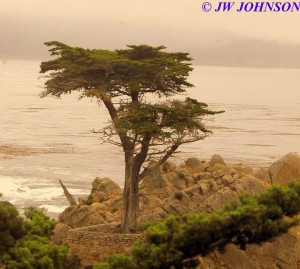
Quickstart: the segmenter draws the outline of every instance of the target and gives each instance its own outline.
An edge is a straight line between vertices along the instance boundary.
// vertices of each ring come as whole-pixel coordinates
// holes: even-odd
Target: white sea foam
[[[0,176],[0,191],[3,195],[3,200],[6,200],[16,205],[20,209],[28,207],[32,205],[35,206],[46,209],[49,212],[53,213],[57,213],[62,212],[64,208],[68,205],[67,201],[64,196],[63,191],[60,185],[58,184],[55,186],[49,186],[49,182],[45,181],[45,179],[33,178],[16,177],[4,176]],[[74,188],[69,188],[69,191],[76,196],[76,195],[84,195],[87,191],[82,189]]]
[[[62,212],[66,207],[67,206],[59,206],[53,205],[43,204],[39,206],[42,209],[44,209],[49,212],[54,213],[58,213],[58,214]]]

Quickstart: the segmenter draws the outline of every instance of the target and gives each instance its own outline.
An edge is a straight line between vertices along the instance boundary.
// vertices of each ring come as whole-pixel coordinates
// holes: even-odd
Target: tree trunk
[[[137,177],[133,178],[133,176],[130,181],[130,183],[129,192],[124,193],[123,200],[124,206],[127,210],[123,210],[123,216],[122,231],[125,233],[135,233],[137,229],[137,222],[139,211],[139,188],[138,179]]]
[[[134,162],[133,155],[125,157],[125,165],[126,169],[125,174],[125,182],[123,194],[123,213],[121,227],[123,233],[134,233],[137,228],[137,221],[139,210],[139,188],[138,177],[139,171],[136,166]]]
[[[123,197],[123,205],[124,205],[121,228],[124,233],[132,232],[132,233],[136,232],[137,228],[137,221],[139,213],[139,177],[142,166],[147,156],[150,140],[151,142],[151,135],[145,135],[142,140],[140,152],[134,156],[134,150],[135,144],[131,144],[132,146],[131,150],[125,150],[125,183]]]

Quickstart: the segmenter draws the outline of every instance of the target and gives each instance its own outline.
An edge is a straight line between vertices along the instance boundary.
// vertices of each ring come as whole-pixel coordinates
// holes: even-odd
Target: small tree
[[[81,97],[87,97],[96,98],[99,103],[103,103],[111,118],[111,124],[101,130],[103,141],[122,147],[124,152],[125,164],[124,205],[122,220],[122,228],[123,232],[136,231],[139,203],[139,182],[148,174],[168,160],[176,151],[180,145],[204,139],[210,132],[203,124],[202,119],[207,115],[213,115],[222,112],[209,110],[206,104],[190,98],[181,101],[177,100],[165,100],[177,94],[186,93],[186,89],[193,86],[187,80],[189,73],[192,69],[190,65],[191,58],[185,53],[171,53],[163,51],[165,47],[153,47],[145,45],[137,46],[128,46],[128,49],[112,51],[104,50],[93,50],[71,47],[59,42],[54,41],[45,43],[50,49],[51,55],[56,56],[56,59],[41,63],[41,73],[48,73],[49,77],[45,84],[45,90],[41,95],[42,97],[51,96],[60,98],[63,94],[67,94],[77,91],[81,93]],[[150,167],[145,164],[155,157],[157,162]],[[159,97],[156,101],[154,97]]]

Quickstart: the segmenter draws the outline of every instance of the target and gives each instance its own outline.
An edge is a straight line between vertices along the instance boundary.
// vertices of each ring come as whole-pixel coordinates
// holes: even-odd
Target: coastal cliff
[[[177,215],[195,212],[204,212],[211,213],[219,209],[229,202],[238,200],[241,193],[255,194],[264,190],[272,184],[279,183],[284,185],[293,180],[300,180],[300,156],[294,153],[290,153],[266,168],[254,168],[241,163],[235,164],[227,164],[220,155],[215,155],[208,161],[204,161],[197,158],[189,158],[183,163],[178,165],[169,161],[143,180],[140,184],[140,213],[139,224],[164,218],[170,214]],[[57,244],[68,243],[70,247],[70,255],[78,255],[83,267],[105,259],[109,253],[128,253],[135,239],[141,239],[143,235],[121,235],[116,233],[122,210],[122,190],[113,180],[106,178],[97,178],[92,182],[91,196],[79,199],[81,205],[68,207],[60,216],[59,223],[52,241]],[[295,227],[286,234],[277,238],[270,243],[249,246],[245,251],[232,245],[228,246],[224,255],[214,251],[209,257],[202,260],[202,266],[209,268],[224,268],[228,269],[247,268],[296,268],[300,254],[300,227]]]

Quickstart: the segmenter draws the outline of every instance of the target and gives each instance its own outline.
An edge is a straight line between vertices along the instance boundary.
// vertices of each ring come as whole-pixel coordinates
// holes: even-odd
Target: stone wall
[[[98,226],[93,226],[75,229],[69,231],[67,241],[70,247],[69,253],[71,257],[76,255],[81,259],[82,269],[86,266],[91,265],[98,261],[104,261],[109,255],[117,253],[126,254],[130,254],[131,248],[136,240],[143,240],[144,236],[141,234],[120,234],[106,233],[104,232],[111,229],[109,228],[113,228],[113,225],[96,225]]]

